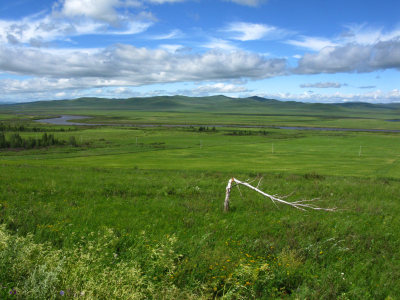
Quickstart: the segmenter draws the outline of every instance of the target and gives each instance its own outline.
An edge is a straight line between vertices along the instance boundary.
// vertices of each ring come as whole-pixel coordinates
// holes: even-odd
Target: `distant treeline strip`
[[[20,132],[36,132],[57,131],[61,132],[70,131],[74,131],[77,129],[71,128],[66,129],[62,128],[54,128],[50,129],[48,128],[32,127],[28,127],[24,125],[20,124],[14,125],[16,124],[8,124],[0,123],[0,131],[7,132],[5,131],[11,132],[9,131]]]
[[[18,133],[14,133],[10,135],[7,139],[4,133],[0,131],[0,149],[11,148],[19,148],[28,149],[39,148],[57,145],[65,145],[78,146],[75,136],[70,136],[68,141],[56,139],[53,134],[44,133],[40,139],[36,139],[31,137],[26,138],[22,138]]]

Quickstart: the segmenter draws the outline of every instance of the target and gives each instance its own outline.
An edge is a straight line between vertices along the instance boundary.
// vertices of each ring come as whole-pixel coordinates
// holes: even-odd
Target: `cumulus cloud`
[[[121,19],[118,27],[113,27],[106,23],[91,19],[82,19],[72,22],[68,19],[56,17],[48,15],[40,18],[35,16],[23,18],[22,20],[10,21],[0,20],[0,42],[11,44],[28,44],[32,46],[40,46],[46,43],[56,40],[65,40],[71,37],[75,36],[91,34],[107,34],[112,35],[135,34],[145,31],[154,23],[144,16],[138,16],[129,18]]]
[[[122,3],[118,0],[65,0],[62,4],[62,8],[61,12],[68,17],[87,17],[98,20],[111,23],[117,23],[119,18],[118,14],[115,9],[118,6]]]
[[[339,35],[331,39],[315,37],[301,36],[296,39],[286,41],[286,43],[313,51],[305,54],[301,57],[299,57],[298,66],[293,72],[303,74],[334,73],[347,72],[370,72],[383,69],[400,69],[400,29],[385,31],[381,28],[372,28],[362,24],[360,25],[347,25],[346,30]]]
[[[357,102],[384,103],[400,102],[400,90],[394,89],[390,91],[386,91],[377,90],[370,92],[361,94],[343,93],[324,94],[305,92],[300,94],[288,93],[282,92],[284,93],[257,93],[257,95],[262,97],[281,100],[286,101],[300,101],[304,102],[327,103]]]
[[[301,84],[300,87],[303,88],[340,88],[344,85],[346,85],[347,84],[343,84],[335,82],[317,82],[319,83],[315,83]]]
[[[385,31],[381,28],[374,28],[363,25],[347,25],[342,33],[332,38],[301,36],[294,37],[295,33],[266,24],[243,22],[234,22],[200,40],[198,34],[191,41],[196,49],[185,48],[190,38],[178,29],[159,34],[147,35],[155,49],[139,48],[130,45],[118,44],[107,48],[89,49],[53,49],[57,41],[71,41],[75,37],[83,35],[121,35],[142,33],[155,24],[156,19],[147,9],[153,5],[182,2],[191,0],[59,0],[49,14],[43,13],[17,20],[0,20],[0,72],[33,77],[29,79],[0,79],[0,91],[3,95],[30,94],[43,95],[45,90],[54,91],[53,95],[60,97],[66,92],[69,97],[77,91],[92,89],[102,89],[123,93],[128,92],[127,87],[161,83],[214,81],[250,79],[254,80],[283,75],[352,72],[369,72],[377,70],[392,69],[400,70],[400,29]],[[291,34],[291,39],[284,42],[299,48],[306,49],[309,53],[294,55],[298,63],[296,67],[288,69],[286,59],[271,58],[259,53],[251,53],[239,49],[241,42],[275,38],[280,39]],[[191,93],[246,93],[245,87],[226,83],[200,85]],[[385,99],[397,99],[399,90],[393,90],[391,94],[378,91],[360,95],[349,95],[337,94],[337,98],[324,99],[324,95],[313,94],[311,98],[326,101],[334,99],[377,99],[381,96]],[[339,88],[345,84],[332,82],[304,83],[301,88]],[[267,1],[253,0],[224,0],[247,6],[257,6]],[[288,98],[298,96],[305,101],[311,97],[310,92],[303,95],[288,95]],[[374,85],[360,88],[375,89]],[[168,41],[180,38],[179,43]]]
[[[400,29],[398,28],[391,30],[383,30],[383,28],[378,28],[370,27],[365,24],[353,24],[344,26],[345,30],[338,35],[331,38],[321,37],[317,37],[301,35],[295,38],[285,41],[285,43],[301,48],[313,51],[320,51],[327,47],[340,47],[349,44],[361,45],[365,46],[370,45],[374,45],[380,42],[386,42],[395,40],[400,37]]]
[[[221,93],[237,93],[246,92],[249,90],[243,86],[240,86],[232,84],[219,83],[215,83],[215,84],[202,85],[194,89],[193,92],[195,94],[200,94]]]
[[[343,46],[333,47],[327,47],[316,53],[307,53],[299,60],[297,69],[293,70],[297,73],[304,74],[333,73],[346,72],[369,72],[382,69],[390,69],[392,68],[400,70],[400,37],[393,40],[381,42],[371,45],[347,44]]]
[[[336,39],[343,44],[350,43],[354,43],[364,45],[371,45],[380,42],[389,41],[398,38],[400,35],[400,27],[392,30],[385,30],[381,27],[378,28],[369,26],[366,24],[351,24],[345,26],[345,31],[340,34]]]
[[[141,85],[155,83],[230,79],[243,78],[251,78],[255,79],[272,77],[284,74],[286,67],[286,59],[266,59],[259,55],[241,51],[231,52],[215,51],[211,50],[203,54],[175,54],[161,49],[153,50],[120,44],[106,49],[99,49],[61,50],[0,46],[0,71],[23,75],[37,76],[45,78],[58,78],[91,79],[87,84],[96,86],[123,85]]]

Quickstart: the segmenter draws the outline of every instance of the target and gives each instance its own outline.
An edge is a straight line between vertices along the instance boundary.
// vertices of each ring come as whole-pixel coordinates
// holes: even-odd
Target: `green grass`
[[[65,141],[73,134],[79,143],[88,143],[88,147],[77,149],[73,147],[53,148],[46,151],[35,150],[4,153],[0,160],[4,164],[18,164],[89,167],[94,166],[121,168],[161,169],[172,170],[188,170],[238,172],[275,172],[293,174],[302,174],[314,172],[324,175],[375,177],[400,177],[400,171],[396,166],[400,158],[398,142],[400,138],[400,133],[357,133],[335,132],[313,132],[270,129],[263,134],[259,129],[245,130],[253,132],[253,135],[246,136],[232,135],[234,131],[239,132],[245,129],[220,128],[215,132],[200,132],[190,129],[168,128],[157,128],[139,129],[106,127],[72,132],[54,132],[55,137]],[[24,137],[36,137],[39,133],[20,133]]]
[[[254,97],[236,99],[223,96],[202,97],[165,96],[161,97],[118,99],[82,98],[73,100],[53,101],[46,101],[0,106],[1,110],[5,112],[16,112],[20,114],[40,114],[45,115],[74,114],[87,115],[95,118],[85,122],[116,124],[229,124],[277,126],[294,126],[335,127],[389,129],[400,129],[400,122],[391,122],[385,121],[398,118],[400,108],[399,104],[379,104],[357,103],[333,104],[303,103],[290,101],[286,102]]]
[[[399,143],[400,133],[313,132],[267,129],[265,134],[258,129],[218,128],[216,132],[200,132],[195,128],[156,128],[98,127],[51,133],[64,140],[73,135],[82,142],[80,147],[67,146],[28,150],[0,151],[0,222],[6,226],[0,230],[0,296],[26,299],[73,298],[75,294],[87,299],[206,298],[247,299],[251,298],[360,299],[395,299],[400,293],[400,242]],[[290,195],[289,200],[320,198],[318,206],[341,208],[335,213],[319,211],[304,212],[283,206],[276,207],[268,200],[243,187],[232,190],[231,212],[223,213],[223,203],[227,181],[232,176],[244,180],[264,177],[259,188],[271,194]],[[250,131],[253,135],[233,135],[233,131]],[[21,136],[27,137],[42,133],[20,132]],[[58,127],[40,125],[50,130]],[[8,295],[15,290],[16,296]]]

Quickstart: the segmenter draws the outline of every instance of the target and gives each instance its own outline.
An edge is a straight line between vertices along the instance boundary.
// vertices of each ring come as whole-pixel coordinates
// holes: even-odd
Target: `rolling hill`
[[[0,106],[1,110],[11,112],[34,112],[38,113],[51,111],[56,112],[75,112],[92,110],[95,111],[117,111],[119,110],[173,112],[204,112],[211,113],[244,114],[301,115],[342,116],[357,117],[369,117],[372,113],[375,117],[381,115],[394,115],[400,112],[400,104],[392,104],[350,103],[327,104],[315,103],[307,103],[291,101],[280,101],[272,99],[268,99],[256,96],[245,98],[232,98],[224,96],[195,97],[177,96],[162,96],[143,98],[113,99],[88,97],[71,100],[64,100],[42,101],[17,104],[8,104]]]

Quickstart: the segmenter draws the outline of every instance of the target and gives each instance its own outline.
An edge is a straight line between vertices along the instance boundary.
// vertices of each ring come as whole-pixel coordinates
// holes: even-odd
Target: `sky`
[[[0,5],[0,103],[96,97],[120,98],[171,95],[199,96],[224,95],[231,97],[257,96],[287,101],[320,102],[325,103],[352,102],[390,103],[400,101],[400,0],[338,0],[334,1],[320,0],[113,0],[1,0]]]

